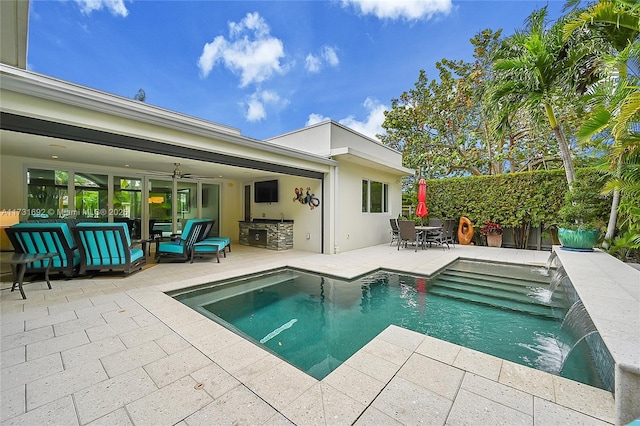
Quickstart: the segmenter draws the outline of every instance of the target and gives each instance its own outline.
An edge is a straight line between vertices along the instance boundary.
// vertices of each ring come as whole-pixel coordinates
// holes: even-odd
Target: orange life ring
[[[472,224],[470,220],[465,217],[461,217],[460,219],[458,231],[458,240],[461,245],[468,245],[470,244],[474,234],[474,229]]]

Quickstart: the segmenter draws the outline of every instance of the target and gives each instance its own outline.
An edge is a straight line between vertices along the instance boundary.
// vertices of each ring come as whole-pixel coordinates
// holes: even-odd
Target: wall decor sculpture
[[[294,189],[295,195],[292,202],[298,202],[302,204],[308,204],[311,210],[312,210],[320,205],[320,201],[318,197],[316,197],[314,193],[310,193],[311,189],[310,187],[306,187],[306,193],[303,187]]]

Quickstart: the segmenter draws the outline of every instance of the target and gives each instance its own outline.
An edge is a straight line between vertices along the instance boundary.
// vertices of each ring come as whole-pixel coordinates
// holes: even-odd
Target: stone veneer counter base
[[[242,245],[248,245],[256,247],[265,248],[272,250],[285,250],[293,248],[293,221],[274,221],[263,220],[250,222],[242,221],[239,222],[239,243]]]

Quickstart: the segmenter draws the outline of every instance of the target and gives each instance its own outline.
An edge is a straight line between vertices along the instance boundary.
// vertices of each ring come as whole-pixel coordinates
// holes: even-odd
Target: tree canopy
[[[548,21],[546,7],[533,11],[520,29],[505,38],[500,30],[484,29],[470,40],[474,48],[473,61],[444,58],[436,63],[437,76],[431,79],[420,69],[415,86],[391,101],[391,109],[385,112],[384,134],[378,136],[382,142],[402,152],[404,165],[416,170],[416,176],[406,179],[405,186],[411,193],[419,177],[433,178],[510,173],[543,169],[563,169],[570,189],[575,176],[574,167],[598,164],[611,175],[601,191],[614,194],[607,237],[611,239],[617,222],[629,247],[640,250],[640,208],[637,201],[640,192],[640,3],[634,0],[596,0],[582,4],[581,0],[567,0],[565,14],[555,21]]]

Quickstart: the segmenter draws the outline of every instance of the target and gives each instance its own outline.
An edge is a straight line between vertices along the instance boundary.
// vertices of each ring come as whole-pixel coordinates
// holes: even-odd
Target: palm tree
[[[565,23],[563,30],[564,40],[569,39],[577,30],[582,29],[594,30],[605,38],[616,52],[621,52],[637,40],[640,29],[640,4],[635,0],[598,0],[598,2],[590,5],[587,9],[580,11]],[[619,65],[620,78],[625,79],[627,75],[627,62],[622,60]],[[569,0],[565,5],[565,9],[579,4],[580,0]]]
[[[506,39],[505,44],[498,52],[494,65],[496,85],[491,96],[492,101],[500,104],[510,112],[526,109],[536,117],[545,116],[558,144],[561,158],[569,185],[575,180],[575,174],[572,156],[566,137],[557,115],[558,107],[569,98],[575,96],[579,80],[592,71],[591,63],[587,60],[587,49],[580,49],[578,43],[565,43],[562,38],[562,22],[558,22],[550,28],[546,28],[547,7],[532,13],[527,19],[525,29]]]
[[[636,174],[629,172],[629,160],[637,159],[638,155],[640,100],[637,77],[628,77],[628,61],[640,63],[638,40],[640,32],[640,4],[629,0],[600,0],[573,16],[565,25],[563,31],[565,40],[578,31],[589,31],[596,37],[603,37],[612,48],[613,54],[607,51],[601,52],[600,63],[604,74],[610,77],[595,85],[593,90],[591,115],[580,130],[579,135],[584,141],[606,134],[613,140],[609,156],[611,165],[616,171],[608,186],[613,193],[611,211],[605,239],[605,248],[614,236],[622,187],[629,187],[629,180],[622,177]],[[577,5],[580,0],[572,0],[566,3],[565,8]],[[609,71],[614,68],[617,76]]]

